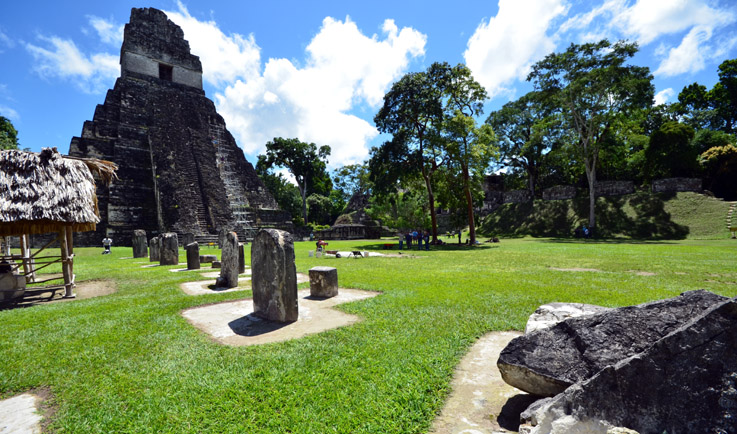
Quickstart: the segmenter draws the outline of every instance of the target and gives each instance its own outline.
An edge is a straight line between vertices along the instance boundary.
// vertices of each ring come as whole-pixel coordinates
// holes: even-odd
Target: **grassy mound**
[[[597,226],[597,236],[609,238],[660,239],[718,239],[730,237],[724,221],[730,204],[708,196],[690,192],[653,194],[645,192],[638,192],[630,195],[597,198],[596,206]],[[588,222],[588,197],[579,197],[571,200],[547,201],[539,200],[529,203],[504,205],[482,220],[479,226],[479,232],[491,236],[572,237],[575,229]]]

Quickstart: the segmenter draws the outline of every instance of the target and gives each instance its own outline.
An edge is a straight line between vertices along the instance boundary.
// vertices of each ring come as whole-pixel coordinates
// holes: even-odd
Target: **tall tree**
[[[286,168],[294,177],[302,199],[302,211],[304,222],[308,222],[306,199],[309,194],[314,193],[329,195],[332,185],[326,169],[327,159],[331,151],[330,146],[322,146],[318,149],[314,143],[305,143],[296,138],[289,139],[275,138],[266,144],[266,154],[259,157],[257,165],[268,172],[275,166]]]
[[[589,226],[595,227],[596,170],[601,149],[606,145],[607,136],[619,117],[628,115],[634,110],[652,105],[654,92],[649,68],[625,65],[625,61],[633,56],[638,50],[637,44],[620,41],[614,44],[605,39],[597,43],[573,44],[564,52],[551,54],[535,64],[527,79],[533,82],[537,90],[556,103],[569,126],[576,134],[575,148],[584,165],[589,187]]]
[[[14,127],[10,120],[0,115],[0,150],[18,149],[17,131]]]
[[[375,117],[374,121],[379,131],[393,135],[392,140],[386,142],[373,153],[370,163],[373,182],[378,186],[377,177],[384,177],[385,184],[391,184],[385,174],[393,174],[399,176],[413,176],[417,169],[423,178],[428,195],[433,241],[437,241],[437,221],[432,179],[435,172],[446,162],[446,157],[437,143],[443,117],[441,80],[450,68],[447,63],[435,63],[425,72],[409,73],[393,84],[391,89],[384,95],[384,104]],[[405,170],[396,170],[402,166]]]
[[[463,186],[463,193],[466,200],[466,208],[470,242],[473,246],[476,240],[473,196],[471,190],[471,179],[477,175],[483,174],[496,150],[493,144],[495,140],[493,131],[490,125],[486,124],[477,127],[476,118],[482,114],[483,103],[487,95],[483,87],[473,79],[470,69],[463,64],[459,64],[448,71],[443,80],[443,86],[445,101],[445,121],[443,125],[445,141],[445,150],[448,157],[457,163],[460,169]]]
[[[729,134],[737,132],[737,59],[723,61],[718,68],[719,81],[709,90],[704,86],[697,83],[693,83],[683,88],[678,97],[678,103],[674,104],[676,111],[681,117],[683,121],[696,129],[706,128],[723,131]]]
[[[529,192],[534,198],[545,155],[551,150],[556,139],[559,135],[558,119],[540,97],[538,93],[533,91],[514,101],[508,102],[499,110],[490,114],[485,122],[492,127],[497,139],[500,152],[500,163],[513,169],[522,170],[527,175]]]

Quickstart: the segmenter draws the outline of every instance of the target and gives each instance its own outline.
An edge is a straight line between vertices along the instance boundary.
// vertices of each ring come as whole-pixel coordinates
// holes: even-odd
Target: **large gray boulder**
[[[254,314],[262,318],[279,322],[292,322],[298,320],[297,284],[295,260],[293,239],[291,234],[284,231],[272,229],[265,229],[258,232],[251,245],[252,290],[253,296]]]
[[[134,258],[144,258],[148,256],[148,252],[146,234],[145,230],[137,229],[139,230],[134,230],[132,241],[132,245],[133,255]]]
[[[161,235],[160,265],[176,265],[179,263],[179,259],[178,238],[176,233],[169,232]]]
[[[656,342],[645,350],[605,368],[592,377],[574,385],[555,397],[535,404],[521,415],[524,423],[519,433],[541,434],[546,433],[605,433],[613,426],[627,427],[640,433],[733,433],[737,424],[737,302],[732,299],[711,306]]]
[[[727,299],[726,298],[703,290],[686,292],[675,298],[609,310],[598,314],[565,320],[550,327],[513,339],[501,353],[497,364],[506,383],[532,394],[542,396],[553,396],[560,393],[573,384],[591,377],[600,370],[621,360],[643,351],[655,342],[712,306]]]
[[[160,253],[161,239],[158,237],[153,237],[149,243],[149,258],[150,262],[160,262]]]
[[[560,322],[570,318],[585,316],[600,313],[610,309],[605,307],[594,305],[579,303],[565,303],[555,302],[539,306],[530,316],[526,325],[525,333],[530,333],[534,331],[552,326]]]
[[[222,288],[233,288],[238,286],[238,270],[239,246],[237,234],[234,232],[228,232],[226,235],[222,245],[221,260],[221,270],[220,275],[216,281],[216,286]]]

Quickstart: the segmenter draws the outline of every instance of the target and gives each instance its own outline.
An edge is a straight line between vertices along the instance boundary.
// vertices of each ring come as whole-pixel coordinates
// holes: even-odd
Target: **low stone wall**
[[[596,190],[595,197],[606,196],[614,196],[630,194],[634,193],[635,190],[633,181],[598,181],[596,186]]]
[[[543,200],[559,200],[572,199],[576,197],[577,190],[574,186],[570,185],[558,185],[543,190],[542,194]]]
[[[514,191],[504,192],[503,195],[503,203],[524,203],[529,202],[533,199],[529,190],[512,190]]]
[[[381,238],[381,226],[369,226],[358,224],[353,224],[351,225],[336,225],[328,230],[316,231],[314,235],[318,239],[328,240],[365,239],[377,239]]]
[[[698,178],[667,178],[653,181],[652,188],[652,192],[684,192],[688,191],[693,192],[702,192],[702,179]]]

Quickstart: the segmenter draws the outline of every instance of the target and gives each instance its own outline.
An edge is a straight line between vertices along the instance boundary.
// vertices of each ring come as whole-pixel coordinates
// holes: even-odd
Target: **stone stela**
[[[252,285],[254,315],[264,319],[279,322],[293,322],[298,320],[297,282],[293,239],[290,233],[274,229],[265,229],[258,232],[252,243],[251,250]]]

